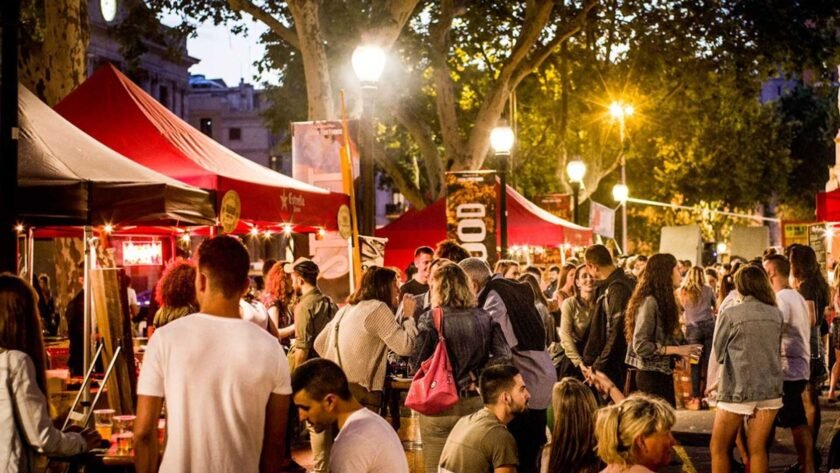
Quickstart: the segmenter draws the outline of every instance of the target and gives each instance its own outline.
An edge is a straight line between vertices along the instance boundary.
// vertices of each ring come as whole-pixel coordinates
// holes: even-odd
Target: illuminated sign
[[[159,265],[163,264],[162,246],[161,242],[137,242],[127,241],[122,243],[122,252],[123,266]]]

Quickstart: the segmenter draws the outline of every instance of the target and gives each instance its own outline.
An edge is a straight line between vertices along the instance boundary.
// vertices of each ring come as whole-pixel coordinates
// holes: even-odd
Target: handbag
[[[433,310],[433,319],[439,338],[435,350],[429,359],[421,363],[419,370],[415,375],[408,391],[405,403],[406,407],[425,415],[433,415],[441,412],[455,405],[459,401],[458,387],[454,377],[446,346],[443,325],[443,309],[439,307]]]

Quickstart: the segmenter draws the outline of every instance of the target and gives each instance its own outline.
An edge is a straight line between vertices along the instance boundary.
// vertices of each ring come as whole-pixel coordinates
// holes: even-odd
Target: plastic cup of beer
[[[113,422],[115,411],[114,409],[98,409],[94,410],[95,428],[102,438],[107,440],[111,438]]]
[[[114,433],[118,434],[126,432],[133,432],[134,423],[136,416],[134,415],[121,415],[119,416],[114,416],[113,421],[113,427]]]
[[[133,432],[123,432],[116,435],[117,451],[121,453],[126,453],[130,452],[133,448],[133,439],[134,435]]]

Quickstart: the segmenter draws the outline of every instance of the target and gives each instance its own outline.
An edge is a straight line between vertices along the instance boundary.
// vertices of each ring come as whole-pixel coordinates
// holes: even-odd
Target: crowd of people
[[[828,376],[824,355],[827,349],[840,349],[837,336],[829,346],[821,335],[827,309],[840,299],[824,279],[812,248],[794,244],[784,255],[769,251],[763,259],[702,268],[664,253],[617,260],[604,245],[591,245],[575,260],[543,270],[500,259],[493,268],[451,240],[416,250],[409,281],[402,282],[399,269],[369,267],[347,301],[334,301],[318,289],[319,265],[306,257],[290,262],[265,261],[263,291],[255,295],[249,276],[250,258],[244,245],[233,236],[218,236],[202,242],[194,260],[176,260],[166,269],[155,291],[159,307],[137,384],[138,402],[134,433],[136,471],[304,471],[291,458],[292,439],[308,432],[315,472],[408,472],[408,463],[395,429],[383,417],[389,378],[397,369],[415,373],[442,347],[446,350],[457,400],[437,410],[418,414],[424,469],[428,472],[657,472],[671,464],[677,403],[673,373],[682,366],[691,371],[691,397],[683,401],[689,410],[717,405],[710,448],[713,472],[767,471],[769,442],[775,427],[792,429],[799,458],[792,471],[816,472],[821,460],[815,446],[821,420],[818,395]],[[101,441],[94,431],[60,432],[49,423],[45,393],[42,329],[38,294],[20,278],[4,274],[0,278],[0,377],[8,381],[10,402],[0,404],[0,416],[19,426],[0,447],[0,458],[9,458],[7,471],[32,471],[32,454],[74,454],[87,450]],[[167,446],[162,458],[157,429],[165,405]],[[840,365],[833,365],[828,398],[833,399]]]

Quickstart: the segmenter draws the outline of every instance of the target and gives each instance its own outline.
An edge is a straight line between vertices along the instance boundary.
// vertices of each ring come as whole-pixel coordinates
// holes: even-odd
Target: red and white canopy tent
[[[56,111],[80,128],[109,147],[143,165],[185,183],[216,192],[217,210],[226,192],[235,191],[241,203],[240,223],[235,232],[244,233],[256,226],[261,230],[311,232],[319,229],[336,230],[338,209],[349,202],[347,196],[301,182],[255,163],[231,151],[177,117],[113,66],[109,64],[103,66],[55,107]]]
[[[508,185],[508,241],[511,246],[554,247],[566,245],[585,246],[592,242],[593,234],[590,228],[580,226],[551,214],[528,200]],[[446,199],[442,198],[421,210],[412,209],[390,224],[376,231],[376,237],[389,238],[385,253],[385,265],[405,268],[412,262],[415,249],[420,246],[433,246],[438,242],[447,238]],[[497,230],[497,245],[501,239]]]
[[[840,189],[827,192],[818,192],[816,200],[816,221],[821,222],[840,222]]]

